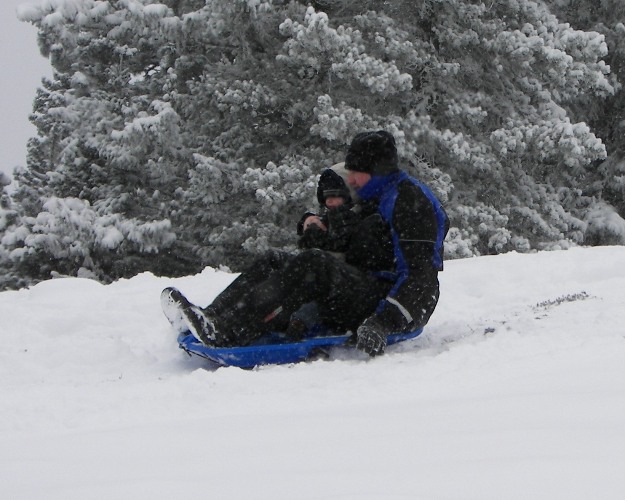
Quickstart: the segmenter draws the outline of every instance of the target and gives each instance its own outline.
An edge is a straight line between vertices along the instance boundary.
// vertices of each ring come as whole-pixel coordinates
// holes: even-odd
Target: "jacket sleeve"
[[[352,210],[349,206],[346,205],[327,211],[327,224],[328,230],[327,239],[323,248],[321,249],[334,252],[346,252],[349,246],[351,237],[360,219],[359,215]]]
[[[407,268],[425,272],[433,265],[433,258],[435,250],[437,235],[437,220],[433,204],[422,191],[420,187],[409,182],[402,182],[398,188],[398,194],[393,211],[392,222],[392,227],[398,237],[399,249],[395,249],[400,269],[404,263]]]
[[[375,314],[380,327],[388,333],[406,331],[422,326],[427,322],[435,307],[438,300],[438,271],[433,264],[433,255],[436,247],[437,229],[437,220],[433,204],[418,186],[409,182],[402,182],[398,187],[398,193],[394,206],[391,223],[393,236],[396,270],[396,279],[386,299],[382,301]]]

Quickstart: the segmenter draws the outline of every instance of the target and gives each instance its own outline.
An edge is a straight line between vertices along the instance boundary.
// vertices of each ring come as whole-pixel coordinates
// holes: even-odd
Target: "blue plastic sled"
[[[191,355],[196,355],[209,360],[222,366],[234,366],[242,368],[252,368],[259,365],[296,363],[303,361],[332,347],[344,345],[351,335],[321,335],[318,329],[313,335],[296,342],[289,341],[285,336],[279,333],[271,333],[251,345],[242,347],[208,347],[201,343],[188,332],[182,333],[178,336],[179,347]],[[387,345],[414,338],[422,333],[423,327],[411,332],[388,335]]]

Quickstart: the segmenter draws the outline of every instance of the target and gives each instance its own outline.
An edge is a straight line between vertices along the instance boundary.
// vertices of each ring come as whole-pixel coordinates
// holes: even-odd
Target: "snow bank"
[[[209,269],[196,276],[173,279],[144,274],[106,286],[82,278],[47,281],[24,291],[0,293],[0,456],[3,466],[0,487],[6,499],[84,499],[171,498],[288,499],[552,499],[621,498],[624,487],[625,343],[623,324],[625,300],[625,247],[613,247],[474,258],[447,262],[441,277],[442,301],[422,337],[390,348],[386,355],[370,360],[358,353],[340,353],[331,360],[247,370],[211,367],[177,349],[175,337],[159,310],[158,296],[163,287],[174,285],[205,306],[234,276]]]

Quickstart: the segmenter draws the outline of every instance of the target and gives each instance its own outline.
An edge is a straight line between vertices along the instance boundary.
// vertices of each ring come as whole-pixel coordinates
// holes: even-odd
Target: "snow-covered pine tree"
[[[288,37],[281,59],[301,75],[327,79],[328,92],[319,96],[315,111],[317,122],[310,130],[325,139],[346,142],[358,130],[381,126],[397,134],[401,154],[406,161],[421,153],[446,175],[432,180],[440,195],[448,199],[454,228],[447,246],[450,256],[565,246],[582,241],[587,224],[581,219],[591,199],[582,194],[589,164],[607,155],[604,146],[584,122],[572,122],[564,105],[582,95],[603,98],[615,91],[607,76],[610,70],[601,59],[607,54],[604,38],[597,33],[577,31],[559,22],[542,3],[513,0],[487,4],[465,1],[433,2],[391,2],[377,12],[360,12],[350,2],[331,2],[336,16],[335,28],[326,15],[309,9],[303,23],[288,19],[280,28]]]
[[[0,172],[0,235],[4,236],[8,227],[15,227],[19,219],[8,190],[12,180],[3,172]],[[7,287],[14,288],[18,288],[28,283],[21,278],[15,272],[15,268],[12,264],[9,258],[9,252],[0,239],[0,290]]]
[[[293,223],[313,198],[315,175],[324,167],[343,159],[347,143],[362,129],[384,128],[396,135],[403,166],[432,185],[447,206],[453,221],[447,246],[450,257],[571,245],[583,241],[587,226],[582,217],[596,200],[582,192],[591,164],[606,155],[605,147],[580,116],[571,115],[567,106],[582,95],[602,99],[615,92],[604,61],[607,46],[601,34],[576,30],[558,21],[540,1],[506,0],[485,4],[468,0],[319,1],[245,0],[166,1],[136,0],[46,0],[38,7],[23,9],[21,17],[39,27],[43,55],[49,55],[55,72],[38,97],[34,117],[40,136],[31,142],[28,168],[19,178],[18,199],[26,218],[26,238],[9,229],[6,248],[16,260],[28,255],[47,263],[44,272],[91,273],[105,280],[143,269],[173,271],[168,255],[183,263],[179,270],[192,271],[206,264],[240,264],[248,252],[294,243]],[[49,234],[65,242],[77,237],[76,255],[49,254],[56,244]]]
[[[614,95],[600,101],[588,96],[582,96],[568,107],[572,116],[583,117],[606,145],[609,158],[596,164],[595,180],[591,179],[586,183],[585,192],[597,201],[589,205],[584,220],[589,223],[585,235],[585,242],[592,244],[625,244],[625,163],[625,91],[623,85],[625,75],[625,3],[618,0],[548,0],[548,4],[554,14],[577,29],[600,32],[605,38],[608,53],[605,59],[611,70],[611,80],[616,91]]]
[[[36,99],[32,118],[39,135],[30,142],[26,170],[15,173],[19,188],[14,197],[21,205],[23,216],[20,227],[7,229],[11,260],[37,281],[55,274],[84,274],[106,280],[148,269],[165,271],[161,264],[178,262],[166,256],[175,239],[167,213],[167,205],[175,189],[170,180],[186,172],[178,158],[178,116],[163,96],[159,59],[165,38],[151,27],[170,12],[164,5],[145,5],[135,2],[119,2],[116,6],[102,1],[66,2],[47,1],[37,7],[23,8],[21,16],[39,26],[39,40],[42,53],[49,57],[54,71],[53,79],[45,82]]]

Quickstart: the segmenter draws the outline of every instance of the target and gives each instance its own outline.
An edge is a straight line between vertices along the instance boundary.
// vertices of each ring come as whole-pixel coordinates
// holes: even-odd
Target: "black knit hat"
[[[328,168],[322,172],[318,182],[317,193],[317,198],[320,205],[324,205],[327,197],[340,197],[344,198],[346,203],[350,203],[352,199],[350,191],[343,178],[335,170]]]
[[[392,134],[383,130],[364,132],[358,134],[354,137],[346,155],[345,166],[346,169],[360,172],[368,173],[372,175],[386,175],[399,170],[398,163],[398,158],[395,140]]]

